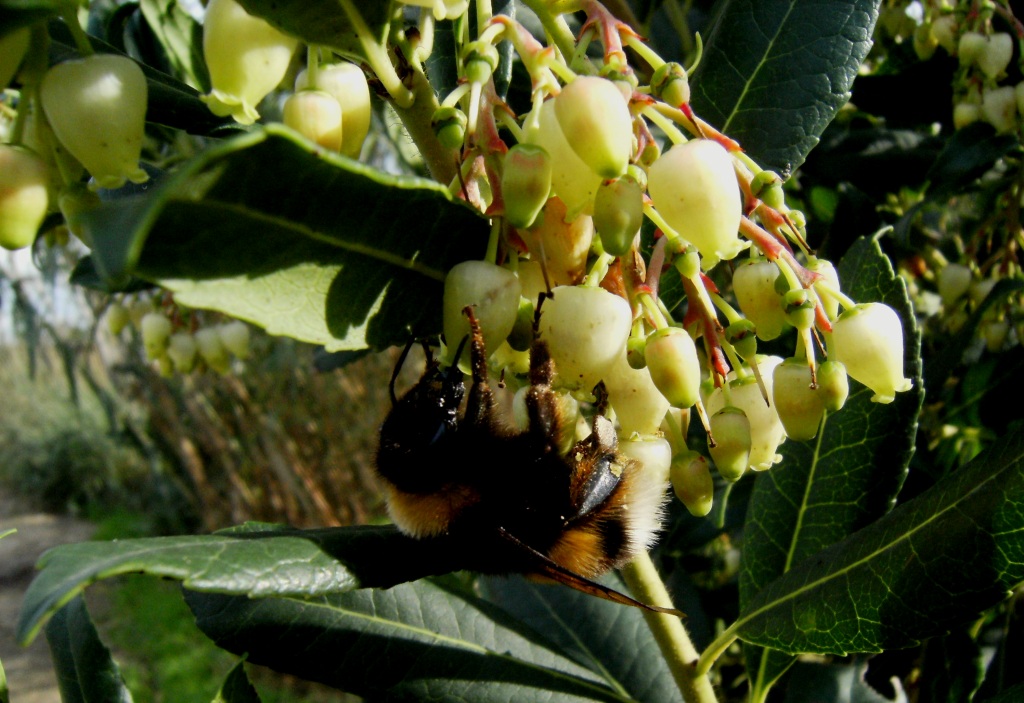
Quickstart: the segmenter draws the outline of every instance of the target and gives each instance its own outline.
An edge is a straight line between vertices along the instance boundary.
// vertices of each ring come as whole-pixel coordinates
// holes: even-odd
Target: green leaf
[[[482,258],[490,230],[486,220],[462,202],[453,200],[444,187],[423,179],[388,175],[352,160],[324,152],[285,127],[271,125],[204,152],[150,194],[106,203],[83,217],[85,235],[92,245],[96,269],[116,286],[134,275],[175,291],[177,301],[192,307],[214,309],[262,326],[270,332],[325,346],[327,350],[381,348],[440,333],[443,278],[452,265],[467,259]]]
[[[848,703],[906,703],[906,696],[890,699],[875,691],[865,679],[868,668],[868,662],[855,660],[851,663],[839,662],[819,663],[797,662],[785,690],[784,703],[809,703],[813,702]]]
[[[805,443],[787,441],[779,448],[784,460],[778,467],[757,476],[745,526],[740,577],[740,606],[743,610],[764,587],[796,565],[881,517],[892,508],[903,481],[914,449],[918,414],[925,395],[921,375],[920,336],[903,280],[897,276],[875,238],[863,238],[854,243],[838,267],[844,291],[858,302],[881,301],[896,310],[904,324],[905,375],[915,381],[913,390],[899,394],[892,404],[871,403],[872,391],[851,379],[851,393],[843,410],[826,418],[816,439]],[[745,652],[755,701],[777,680],[794,661],[790,656],[747,645]]]
[[[26,26],[59,14],[61,3],[57,0],[0,0],[0,37]]]
[[[175,0],[140,0],[139,6],[146,21],[164,50],[168,61],[176,74],[184,77],[192,87],[204,92],[210,89],[209,76],[202,53],[202,26]]]
[[[428,575],[452,572],[462,557],[440,541],[418,541],[402,535],[392,526],[299,530],[259,524],[252,524],[213,535],[148,538],[63,545],[47,551],[39,561],[40,573],[26,592],[17,630],[19,640],[29,643],[49,616],[93,582],[118,575],[138,572],[181,580],[187,588],[259,598],[276,595],[310,597],[364,587],[387,587]]]
[[[678,689],[640,610],[605,601],[559,585],[543,585],[519,576],[506,577],[484,577],[481,581],[485,597],[557,646],[559,650],[581,665],[600,673],[610,687],[630,694],[633,698],[643,701],[668,701],[678,697]],[[614,575],[600,579],[604,584],[624,593],[628,592],[623,581]]]
[[[947,631],[1004,599],[1024,576],[1024,433],[1011,433],[963,468],[869,526],[798,565],[749,600],[732,630],[746,641],[790,653],[807,652],[840,654],[904,648]]]
[[[491,604],[471,596],[450,591],[428,580],[386,590],[364,590],[309,600],[278,598],[258,600],[209,594],[185,593],[200,628],[220,646],[236,653],[247,652],[249,661],[376,700],[492,703],[506,703],[511,700],[558,702],[632,700],[627,694],[612,689],[598,674],[576,663],[550,643]]]
[[[260,696],[247,677],[244,666],[244,659],[231,670],[212,703],[260,703]]]
[[[1,660],[0,662],[0,703],[10,703],[9,691],[5,672]]]
[[[75,598],[57,612],[47,625],[46,634],[58,679],[62,702],[67,703],[131,703],[132,697],[125,685],[119,669],[112,659],[109,651],[100,640],[81,598]]]
[[[1011,296],[1024,289],[1024,282],[1016,278],[1002,278],[992,288],[987,296],[945,346],[932,356],[931,362],[925,371],[928,388],[943,389],[947,381],[957,368],[961,366],[965,352],[977,335],[978,328],[991,308],[1001,304]]]
[[[1017,703],[1024,698],[1024,684],[1019,684],[1005,690],[993,697],[984,698],[980,703]]]
[[[299,38],[305,43],[322,45],[350,55],[365,56],[352,23],[337,0],[291,0],[284,4],[276,0],[239,0],[240,4],[252,15],[264,18],[271,24],[286,33]],[[370,35],[382,44],[388,33],[392,14],[391,2],[383,0],[352,0],[351,4],[358,12]]]
[[[719,4],[718,16],[708,37],[702,61],[691,79],[694,111],[739,143],[760,165],[786,175],[799,166],[833,117],[847,101],[854,78],[871,45],[871,36],[878,12],[878,0],[726,0]]]
[[[948,636],[932,638],[925,645],[921,664],[917,703],[958,703],[972,700],[981,685],[985,672],[985,656],[967,627],[954,629]]]
[[[935,200],[944,200],[964,190],[994,166],[996,162],[1014,148],[1019,146],[1019,141],[1016,136],[996,134],[991,126],[982,122],[977,122],[955,131],[925,177],[934,185],[929,189],[928,198]]]

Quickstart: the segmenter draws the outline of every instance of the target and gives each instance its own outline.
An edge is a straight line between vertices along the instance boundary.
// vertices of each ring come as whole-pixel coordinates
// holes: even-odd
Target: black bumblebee
[[[678,611],[648,606],[590,580],[629,561],[652,546],[660,529],[665,488],[635,461],[617,452],[617,437],[610,421],[599,413],[594,419],[592,433],[564,454],[562,437],[576,428],[567,427],[551,384],[555,369],[546,345],[535,332],[530,352],[529,388],[525,397],[530,427],[518,432],[498,415],[495,397],[487,379],[486,354],[480,328],[471,308],[467,308],[472,382],[462,415],[458,414],[467,390],[457,364],[443,370],[432,358],[422,379],[400,399],[395,398],[392,378],[392,408],[381,429],[377,468],[384,482],[389,513],[400,531],[416,539],[447,539],[465,558],[464,568],[483,573],[520,573],[547,578],[608,600],[678,615]]]

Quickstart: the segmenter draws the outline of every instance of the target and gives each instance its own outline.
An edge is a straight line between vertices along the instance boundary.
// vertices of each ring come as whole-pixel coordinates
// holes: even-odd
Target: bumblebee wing
[[[645,604],[615,590],[573,572],[561,566],[542,553],[520,540],[503,528],[498,528],[502,538],[522,553],[529,556],[532,563],[532,573],[545,577],[583,593],[616,603],[659,613],[682,617],[686,617],[684,613],[675,609]]]

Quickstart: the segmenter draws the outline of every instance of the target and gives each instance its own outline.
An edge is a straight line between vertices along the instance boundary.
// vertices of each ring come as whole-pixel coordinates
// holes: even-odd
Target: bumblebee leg
[[[469,392],[464,420],[472,425],[479,427],[488,427],[494,425],[495,421],[494,416],[495,412],[493,392],[489,385],[487,378],[487,355],[481,330],[471,305],[463,309],[463,313],[467,316],[470,327],[470,351],[472,386]]]
[[[554,377],[554,363],[545,342],[535,335],[530,352],[530,371],[529,376],[530,386],[526,395],[526,403],[529,421],[529,433],[545,452],[559,452],[561,445],[561,436],[565,425],[557,396],[553,390],[551,384]]]
[[[605,385],[603,381],[599,381],[593,390],[595,397],[595,414],[599,416],[606,416],[609,405],[609,396]]]

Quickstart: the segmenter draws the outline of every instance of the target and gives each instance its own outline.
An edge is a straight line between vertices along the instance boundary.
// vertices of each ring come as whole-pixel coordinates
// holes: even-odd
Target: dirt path
[[[0,540],[0,659],[6,672],[12,703],[60,703],[60,698],[45,636],[39,636],[29,648],[23,648],[16,644],[14,633],[24,593],[35,574],[34,564],[43,551],[56,545],[87,540],[95,527],[91,524],[74,518],[26,511],[28,507],[19,498],[4,494],[0,487],[0,532],[17,528],[17,533]]]

